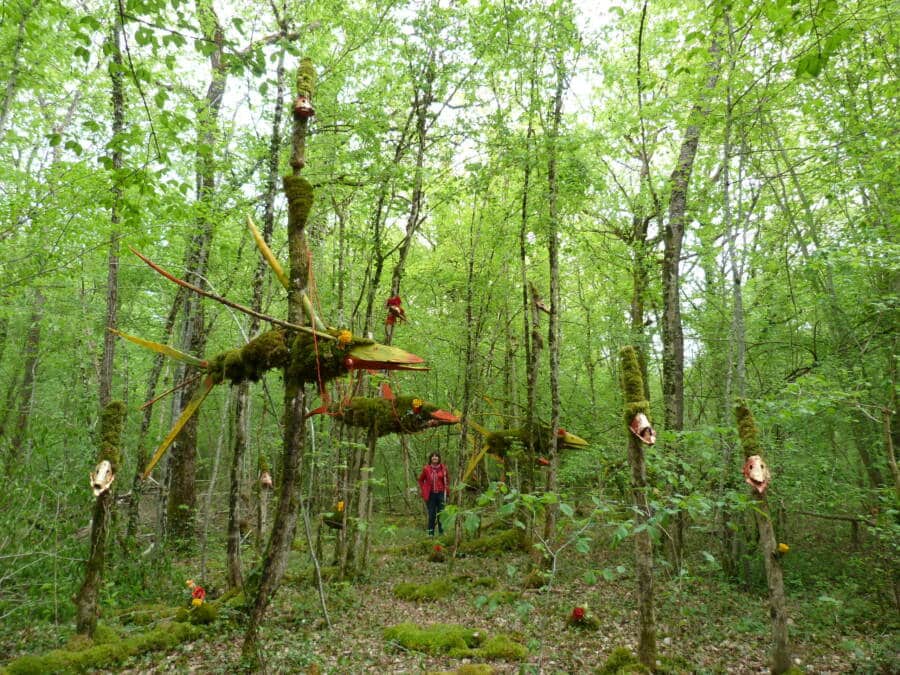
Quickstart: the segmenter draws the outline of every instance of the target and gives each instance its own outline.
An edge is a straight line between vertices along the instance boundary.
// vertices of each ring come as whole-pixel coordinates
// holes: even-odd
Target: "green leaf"
[[[574,509],[568,504],[564,503],[560,503],[559,506],[560,511],[566,516],[571,518],[574,514]]]

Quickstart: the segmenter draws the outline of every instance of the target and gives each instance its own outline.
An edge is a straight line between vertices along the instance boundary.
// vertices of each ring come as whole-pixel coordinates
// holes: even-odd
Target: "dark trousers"
[[[438,533],[443,535],[443,530],[438,514],[443,510],[445,494],[442,492],[437,493],[431,493],[427,502],[428,518],[428,534],[433,536],[435,532],[435,525],[437,524]]]

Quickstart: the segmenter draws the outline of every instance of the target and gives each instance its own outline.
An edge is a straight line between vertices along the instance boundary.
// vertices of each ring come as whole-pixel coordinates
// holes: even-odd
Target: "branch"
[[[176,277],[144,256],[135,249],[129,246],[129,249],[149,266],[163,276],[177,284],[202,296],[211,299],[249,315],[279,326],[293,330],[304,332],[325,339],[335,341],[339,338],[328,333],[316,330],[312,328],[287,322],[254,310],[207,291]]]

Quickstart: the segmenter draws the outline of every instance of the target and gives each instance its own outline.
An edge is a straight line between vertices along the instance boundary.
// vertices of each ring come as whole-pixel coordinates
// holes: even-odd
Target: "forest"
[[[899,12],[887,0],[9,0],[0,9],[0,378],[0,673],[586,673],[900,673],[900,472],[897,465],[900,262]]]

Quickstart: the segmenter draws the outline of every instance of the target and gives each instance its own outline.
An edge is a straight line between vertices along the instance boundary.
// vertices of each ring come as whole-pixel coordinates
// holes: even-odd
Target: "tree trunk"
[[[663,394],[665,410],[665,426],[668,431],[679,432],[684,429],[684,354],[683,333],[680,308],[680,263],[687,207],[687,193],[703,123],[710,111],[705,101],[701,101],[692,108],[676,165],[669,179],[671,188],[668,217],[664,230],[664,254],[662,270],[663,302],[662,340],[663,344]],[[701,97],[707,98],[716,85],[720,68],[719,47],[715,41],[709,50],[713,60],[710,66],[712,72],[706,84],[706,91]]]
[[[652,542],[648,528],[650,510],[647,492],[646,466],[642,441],[628,427],[635,416],[641,413],[649,417],[649,402],[643,398],[645,390],[635,349],[629,346],[621,349],[621,380],[624,402],[624,416],[628,438],[628,458],[631,469],[631,491],[635,514],[635,530],[633,534],[635,545],[635,561],[638,597],[639,632],[638,658],[651,671],[656,669],[656,655],[654,603]]]
[[[791,667],[790,648],[788,637],[787,618],[781,557],[774,531],[765,489],[760,491],[751,487],[751,494],[756,506],[754,510],[759,533],[759,544],[764,561],[767,578],[774,640],[771,665],[771,673],[785,673]],[[762,454],[758,439],[758,431],[751,412],[744,401],[740,401],[735,408],[738,429],[745,458]]]
[[[21,457],[30,418],[36,385],[36,373],[39,361],[39,355],[41,339],[41,326],[45,297],[40,289],[36,288],[34,292],[34,301],[23,353],[23,377],[19,397],[19,406],[15,424],[10,441],[10,454],[7,460],[6,469],[7,475],[13,475],[16,463],[24,463],[25,458]]]
[[[123,165],[123,155],[121,143],[115,142],[112,154],[113,182],[112,190],[113,200],[110,216],[110,233],[107,266],[106,325],[100,371],[99,394],[101,409],[111,400],[116,337],[110,330],[117,328],[118,298],[118,277],[119,257],[118,230],[120,221],[119,204],[122,194],[119,175]],[[120,44],[120,17],[117,15],[113,22],[110,40],[114,68],[111,74],[111,94],[113,113],[112,133],[114,140],[124,132],[124,103],[122,58]]]
[[[242,484],[241,468],[248,445],[250,390],[248,382],[242,382],[238,388],[235,404],[235,430],[229,489],[229,515],[227,539],[227,552],[228,584],[231,589],[243,586],[241,566],[240,495]],[[267,162],[266,188],[263,203],[263,238],[267,245],[271,243],[274,226],[274,209],[281,143],[281,125],[285,84],[284,49],[280,51],[276,79],[276,92],[272,131]],[[269,265],[260,255],[253,281],[251,308],[257,311],[261,310],[264,282]],[[258,503],[258,537],[263,538],[266,504]],[[258,317],[251,317],[248,333],[251,337],[256,335],[260,323]],[[259,498],[268,500],[269,490],[260,485]],[[286,33],[286,27],[282,25],[282,32]]]
[[[554,66],[556,73],[556,83],[551,114],[551,125],[547,141],[548,161],[547,165],[548,195],[548,258],[550,282],[550,310],[548,330],[548,347],[550,362],[550,383],[551,405],[549,449],[550,457],[546,486],[547,492],[556,493],[558,488],[559,455],[558,450],[558,434],[561,407],[559,385],[560,349],[561,334],[559,317],[561,310],[559,260],[559,228],[557,163],[558,143],[566,78],[565,66],[558,54]],[[544,527],[544,540],[549,543],[555,538],[558,504],[552,503],[547,505]]]
[[[19,56],[25,41],[27,23],[33,10],[38,6],[40,0],[32,0],[29,4],[24,5],[19,22],[10,60],[11,68],[7,78],[7,83],[0,106],[0,137],[4,136],[12,104],[15,97],[21,65]]]
[[[114,501],[114,482],[106,487],[95,499],[91,528],[91,545],[89,557],[86,563],[84,580],[75,599],[76,609],[76,632],[93,638],[98,616],[98,600],[101,587],[110,517],[110,509]],[[121,464],[120,442],[125,413],[125,404],[120,401],[112,401],[104,407],[100,428],[100,450],[97,457],[97,467],[104,461],[109,462],[113,476],[117,473]]]
[[[128,522],[126,534],[126,541],[133,541],[138,534],[139,524],[140,505],[143,485],[142,474],[148,460],[148,454],[145,445],[152,419],[153,407],[147,404],[143,411],[138,438],[135,473],[132,480],[132,490],[128,505]],[[174,330],[176,319],[187,291],[179,286],[166,320],[163,332],[162,343],[168,343]],[[165,354],[156,353],[154,358],[149,377],[144,401],[152,401],[156,396],[156,388],[166,360]]]
[[[287,367],[284,373],[285,386],[283,416],[284,430],[279,495],[271,534],[263,563],[259,586],[253,599],[242,651],[245,658],[258,662],[258,628],[269,602],[277,591],[284,573],[295,531],[300,502],[299,495],[301,457],[306,449],[305,419],[306,397],[303,385],[290,375]],[[305,164],[305,138],[309,120],[295,106],[292,138],[291,175],[284,177],[284,186],[288,201],[288,244],[290,264],[290,281],[288,293],[288,322],[299,324],[312,323],[305,315],[304,300],[309,275],[308,260],[309,254],[305,231],[313,199],[312,185],[299,175]],[[297,82],[298,95],[312,101],[315,85],[315,70],[310,59],[303,59],[298,67]]]
[[[218,119],[227,80],[227,65],[224,56],[224,32],[210,0],[197,0],[197,10],[205,40],[211,46],[210,59],[211,79],[199,113],[197,163],[197,201],[211,207],[216,185],[216,163],[214,152],[216,141]],[[170,479],[167,511],[169,536],[184,543],[191,540],[193,535],[196,500],[196,467],[199,414],[195,414],[188,421],[172,446],[169,462]],[[196,223],[196,229],[188,248],[185,267],[190,281],[203,289],[207,285],[205,280],[215,220],[215,216],[205,208]],[[208,327],[206,325],[202,298],[195,294],[188,294],[184,306],[184,320],[180,342],[182,351],[202,356],[206,344]],[[200,385],[199,381],[181,393],[176,413],[180,414]]]

